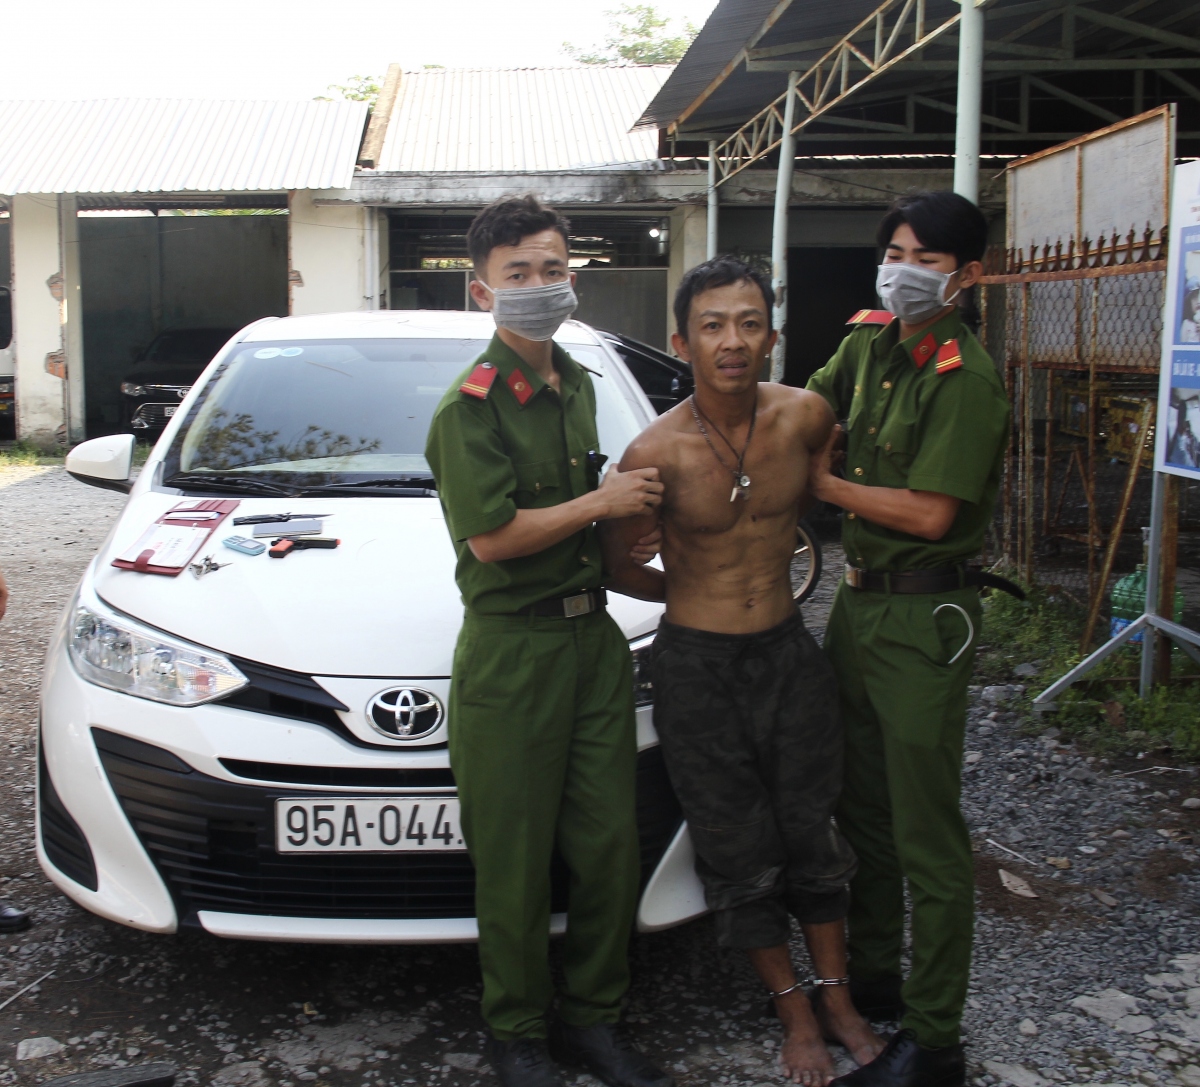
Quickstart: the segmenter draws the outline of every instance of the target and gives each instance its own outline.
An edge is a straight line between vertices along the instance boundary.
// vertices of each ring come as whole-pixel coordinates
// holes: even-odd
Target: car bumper
[[[322,725],[219,704],[177,709],[88,684],[73,670],[61,628],[50,646],[42,690],[37,833],[38,858],[47,875],[68,897],[100,916],[144,930],[167,933],[192,926],[227,938],[333,943],[438,943],[476,940],[473,869],[466,853],[362,855],[277,854],[274,847],[274,805],[278,797],[381,794],[420,791],[256,780],[283,761],[302,778],[304,768],[448,768],[446,749],[403,751],[358,747]],[[638,924],[644,931],[666,928],[704,912],[703,896],[691,866],[690,845],[656,745],[639,753],[639,812],[644,888]],[[553,931],[565,929],[566,873],[560,862],[555,882]]]

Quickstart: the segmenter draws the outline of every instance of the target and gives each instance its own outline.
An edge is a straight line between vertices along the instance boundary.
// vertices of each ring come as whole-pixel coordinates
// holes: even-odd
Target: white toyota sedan
[[[327,942],[450,942],[476,939],[473,868],[462,842],[446,715],[453,649],[462,614],[450,541],[423,449],[433,410],[454,379],[482,350],[495,330],[484,313],[390,311],[263,319],[242,330],[221,350],[181,404],[135,482],[131,484],[132,435],[96,438],[73,449],[66,469],[83,482],[130,492],[127,505],[81,582],[50,643],[41,696],[37,844],[41,867],[67,896],[103,917],[150,932],[197,928],[229,938]],[[683,922],[705,910],[690,845],[651,724],[653,692],[640,667],[657,625],[661,606],[613,595],[609,605],[634,655],[639,747],[637,789],[642,874],[638,927],[649,932]],[[655,413],[608,338],[573,320],[555,338],[594,374],[601,448],[614,462]],[[297,548],[283,558],[232,549],[227,538],[282,535],[290,527],[340,541],[335,548]],[[565,927],[568,879],[555,860],[552,932]],[[282,530],[254,523],[283,520]]]

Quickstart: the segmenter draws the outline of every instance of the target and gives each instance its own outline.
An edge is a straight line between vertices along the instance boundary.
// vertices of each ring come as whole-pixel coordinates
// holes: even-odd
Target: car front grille
[[[330,767],[278,764],[221,758],[220,763],[233,774],[240,777],[265,781],[317,786],[373,788],[452,788],[456,785],[453,773],[449,768],[404,768]]]
[[[92,732],[104,768],[126,815],[173,897],[182,925],[197,925],[197,911],[335,918],[453,918],[474,916],[474,870],[466,853],[361,855],[277,854],[274,845],[274,805],[278,797],[330,796],[326,793],[228,782],[200,773],[166,750],[95,727]],[[667,779],[658,748],[638,757],[638,809],[643,883],[649,877],[680,822],[679,807]],[[560,857],[552,865],[552,911],[566,910],[568,873]]]
[[[215,707],[231,706],[258,713],[317,724],[335,733],[342,739],[355,746],[376,749],[383,746],[366,743],[349,730],[336,711],[348,712],[348,707],[324,689],[309,675],[237,657],[230,656],[230,661],[247,677],[248,685],[211,704]]]
[[[173,404],[151,403],[144,403],[139,406],[133,417],[132,422],[135,427],[165,427],[177,410],[179,406],[178,402]]]
[[[41,837],[43,848],[49,861],[66,876],[92,891],[96,891],[98,887],[97,873],[91,849],[82,831],[62,802],[49,775],[44,753],[39,742],[38,755],[38,793]]]

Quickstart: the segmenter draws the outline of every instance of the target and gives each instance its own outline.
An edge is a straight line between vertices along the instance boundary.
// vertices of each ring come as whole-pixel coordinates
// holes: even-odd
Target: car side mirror
[[[127,493],[131,490],[133,483],[131,478],[133,454],[136,440],[132,434],[102,436],[82,443],[71,450],[67,455],[65,465],[67,471],[73,478],[96,487]]]

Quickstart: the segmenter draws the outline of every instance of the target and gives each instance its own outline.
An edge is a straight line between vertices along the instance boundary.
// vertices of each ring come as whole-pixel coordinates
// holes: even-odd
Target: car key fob
[[[261,554],[267,549],[265,544],[247,537],[234,535],[226,538],[222,541],[225,546],[235,551],[252,556]]]

